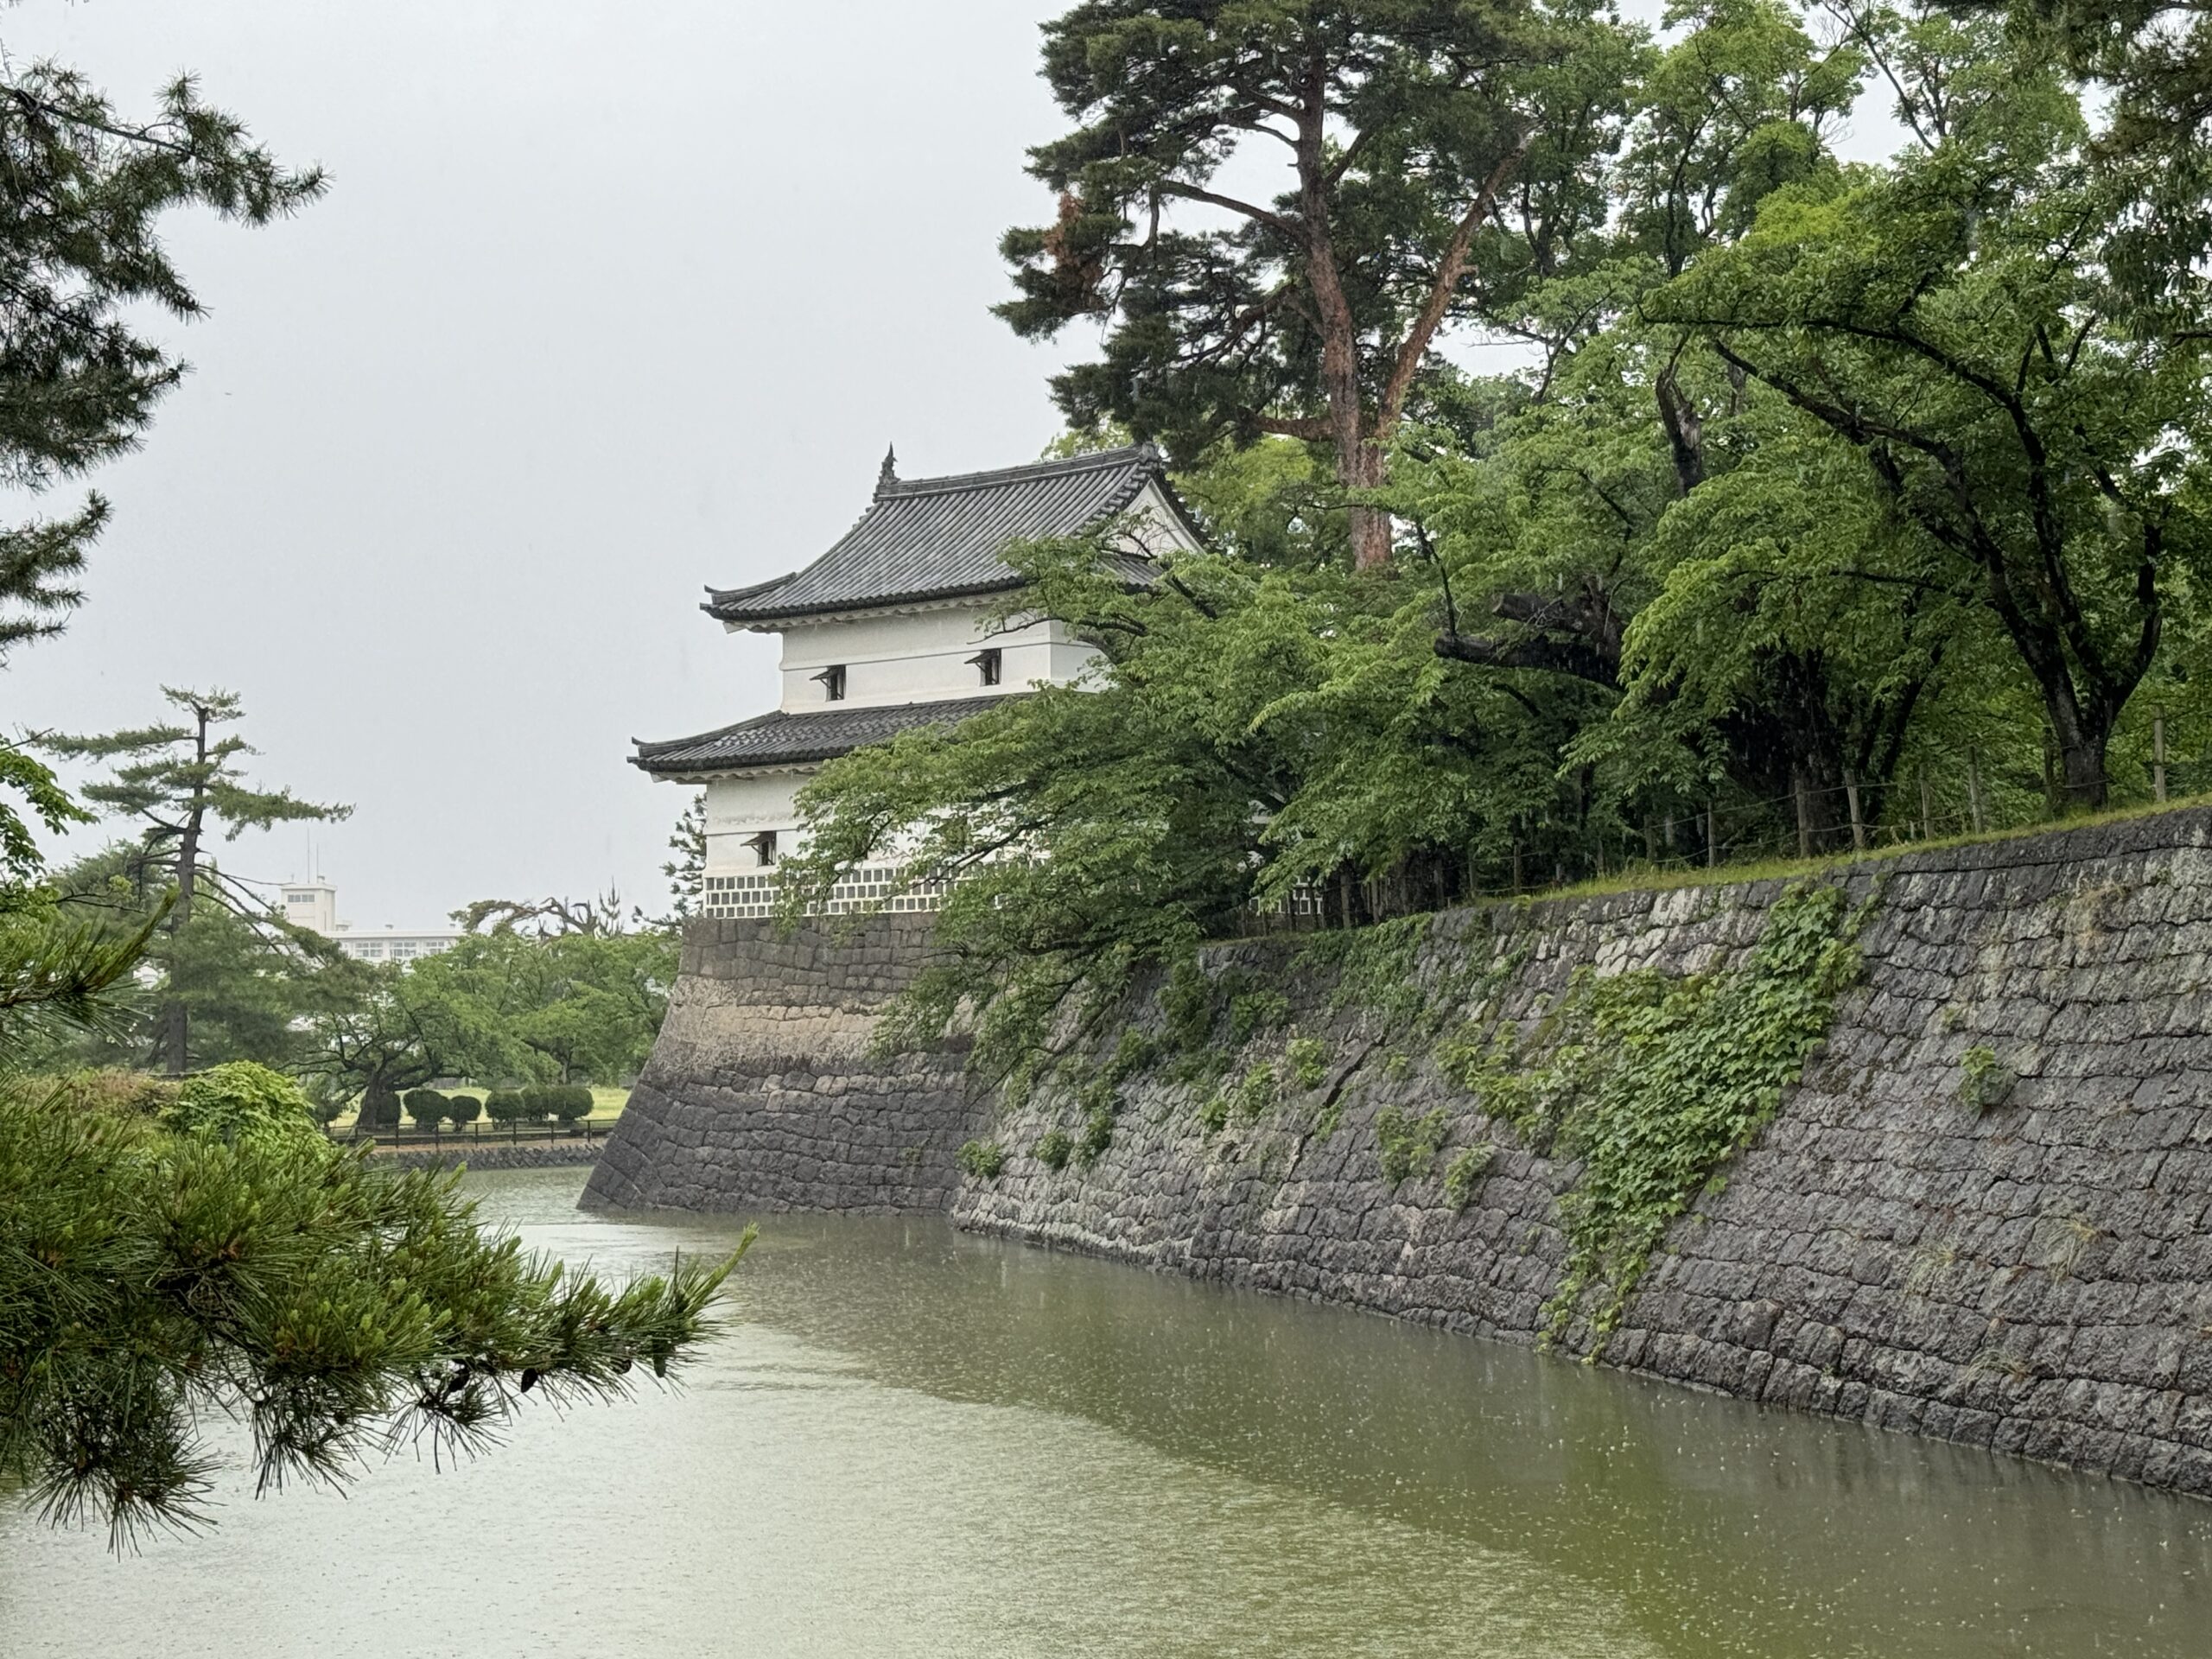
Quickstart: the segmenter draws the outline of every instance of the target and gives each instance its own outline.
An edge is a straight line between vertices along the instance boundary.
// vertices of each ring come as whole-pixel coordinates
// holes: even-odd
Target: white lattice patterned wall
[[[832,888],[830,901],[816,913],[845,913],[879,906],[887,912],[925,912],[938,909],[949,884],[940,880],[916,881],[907,892],[893,895],[900,876],[895,867],[859,868]],[[711,918],[765,918],[774,913],[779,892],[777,874],[771,870],[751,874],[708,875],[704,881],[703,913]]]

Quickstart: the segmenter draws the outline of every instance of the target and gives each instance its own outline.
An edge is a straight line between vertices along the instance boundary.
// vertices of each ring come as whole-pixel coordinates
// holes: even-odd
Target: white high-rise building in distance
[[[308,880],[284,882],[280,889],[279,908],[287,922],[334,941],[347,956],[370,962],[406,962],[444,951],[464,936],[459,929],[402,929],[398,928],[357,929],[338,918],[335,885],[319,876]]]

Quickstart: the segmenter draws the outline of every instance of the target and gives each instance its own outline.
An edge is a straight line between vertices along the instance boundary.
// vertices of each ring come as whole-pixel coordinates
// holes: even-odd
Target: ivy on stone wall
[[[1418,1022],[1428,1008],[1430,1000],[1417,974],[1421,952],[1434,918],[1423,913],[1361,928],[1323,932],[1313,936],[1298,953],[1295,966],[1299,970],[1333,975],[1334,986],[1327,1006],[1332,1013],[1353,1007],[1377,1016],[1386,1032]]]
[[[1386,1106],[1377,1113],[1375,1124],[1378,1147],[1378,1162],[1382,1175],[1394,1188],[1407,1179],[1423,1177],[1431,1173],[1436,1155],[1450,1133],[1450,1115],[1440,1107],[1417,1119],[1410,1118],[1395,1106]]]
[[[1599,1346],[1612,1330],[1664,1232],[1764,1122],[1829,1027],[1835,997],[1859,972],[1855,936],[1865,910],[1850,911],[1841,889],[1801,884],[1775,904],[1759,943],[1738,967],[1672,979],[1649,969],[1601,978],[1585,969],[1523,1044],[1469,1028],[1438,1047],[1440,1068],[1479,1098],[1485,1114],[1510,1123],[1530,1147],[1580,1160],[1580,1175],[1560,1201],[1569,1245],[1564,1278],[1545,1309],[1554,1339],[1584,1313]]]

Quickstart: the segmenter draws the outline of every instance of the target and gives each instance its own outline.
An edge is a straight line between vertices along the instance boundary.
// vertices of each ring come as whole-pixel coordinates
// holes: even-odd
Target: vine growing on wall
[[[1854,939],[1866,907],[1851,911],[1841,889],[1806,884],[1793,887],[1775,904],[1759,943],[1738,967],[1671,979],[1652,969],[1601,978],[1584,969],[1523,1046],[1471,1028],[1444,1041],[1436,1055],[1440,1067],[1532,1147],[1580,1160],[1580,1176],[1559,1201],[1569,1244],[1564,1277],[1546,1307],[1550,1338],[1560,1337],[1584,1313],[1599,1346],[1612,1330],[1664,1232],[1768,1119],[1829,1027],[1835,997],[1857,977],[1861,960]],[[1532,1064],[1521,1047],[1541,1047],[1542,1058]]]

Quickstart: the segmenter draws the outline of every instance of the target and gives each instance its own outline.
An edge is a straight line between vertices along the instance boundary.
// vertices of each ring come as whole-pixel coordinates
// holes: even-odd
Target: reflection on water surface
[[[524,1421],[497,1454],[441,1473],[410,1458],[371,1471],[347,1497],[295,1491],[257,1504],[232,1480],[216,1532],[113,1560],[99,1535],[48,1535],[21,1512],[0,1508],[0,1655],[16,1656],[591,1656],[1406,1655],[1573,1656],[2203,1655],[2212,1625],[2212,1507],[1844,1425],[1774,1414],[1465,1338],[954,1234],[942,1220],[772,1219],[739,1275],[732,1330],[680,1394]],[[606,1268],[728,1245],[737,1220],[607,1217],[574,1211],[581,1170],[474,1177],[486,1213],[521,1227],[531,1243]]]

